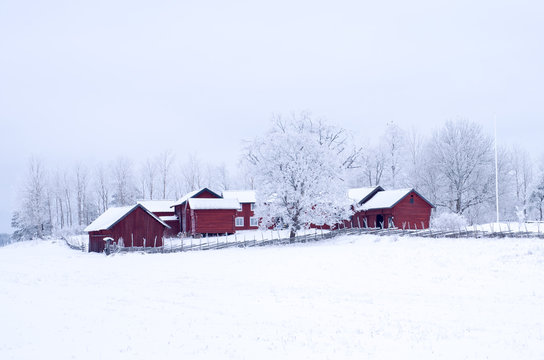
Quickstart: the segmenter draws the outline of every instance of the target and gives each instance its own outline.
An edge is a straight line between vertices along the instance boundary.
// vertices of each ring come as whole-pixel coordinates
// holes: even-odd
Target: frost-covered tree
[[[459,120],[455,121],[449,121],[432,136],[427,148],[426,169],[423,174],[428,185],[435,198],[436,205],[443,206],[456,213],[461,214],[469,209],[492,199],[494,195],[494,177],[492,139],[483,132],[480,125],[466,120]]]
[[[129,205],[134,203],[137,194],[137,190],[133,182],[133,176],[132,163],[130,160],[123,158],[118,158],[112,166],[112,175],[113,185],[112,204],[119,206]]]
[[[538,180],[530,196],[530,202],[534,208],[538,211],[538,218],[541,222],[543,220],[544,208],[544,176],[541,174],[538,178]]]
[[[51,204],[47,186],[48,179],[42,161],[36,158],[31,158],[28,164],[27,172],[22,190],[22,197],[19,211],[14,212],[12,219],[12,227],[16,229],[13,235],[16,240],[24,240],[34,238],[42,238],[51,233],[52,224],[51,223]]]
[[[510,149],[510,173],[512,174],[516,204],[516,208],[517,212],[522,214],[522,219],[527,219],[529,204],[530,192],[530,188],[533,181],[533,165],[529,153],[518,145]]]
[[[104,166],[101,164],[96,167],[95,173],[95,191],[97,202],[97,209],[99,213],[103,213],[109,208],[111,189],[110,181],[109,181],[107,172]]]
[[[404,181],[405,185],[417,189],[421,189],[422,185],[422,174],[424,163],[424,150],[425,140],[415,127],[412,127],[405,137],[406,143],[405,143],[407,154],[405,177]]]
[[[393,122],[389,122],[386,127],[386,130],[381,140],[380,149],[383,153],[384,157],[384,168],[386,177],[386,181],[385,185],[389,185],[392,188],[397,188],[399,185],[399,181],[402,176],[402,167],[406,153],[406,141],[404,132],[398,125]]]
[[[157,158],[156,164],[156,168],[158,172],[160,184],[160,192],[161,199],[166,199],[169,192],[170,180],[171,174],[171,170],[174,163],[175,156],[172,150],[166,150],[159,154]]]
[[[360,174],[358,178],[358,184],[366,186],[373,186],[382,185],[382,178],[384,173],[385,163],[386,162],[384,153],[380,149],[379,147],[370,147],[361,157],[361,169]]]
[[[267,134],[256,139],[249,147],[247,153],[248,169],[255,182],[255,187],[257,194],[256,215],[263,218],[263,226],[279,225],[289,229],[291,239],[300,230],[312,224],[335,224],[350,217],[351,211],[346,203],[346,186],[343,175],[357,161],[358,151],[350,151],[343,130],[328,125],[321,122],[314,123],[308,117],[285,122],[277,118],[274,126]]]

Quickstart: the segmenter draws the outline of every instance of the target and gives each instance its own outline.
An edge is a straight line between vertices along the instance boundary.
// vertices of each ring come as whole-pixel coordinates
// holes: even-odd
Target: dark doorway
[[[376,218],[376,227],[380,228],[384,228],[383,227],[384,220],[383,215],[377,215]]]

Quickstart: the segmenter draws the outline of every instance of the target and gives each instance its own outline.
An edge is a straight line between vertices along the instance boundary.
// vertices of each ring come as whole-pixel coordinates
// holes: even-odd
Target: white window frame
[[[253,211],[254,211],[255,205],[255,203],[251,203],[251,205],[250,210]]]
[[[243,227],[244,225],[244,217],[235,217],[235,227]],[[239,221],[240,220],[242,221]]]
[[[256,217],[250,217],[250,226],[259,226],[259,219]]]

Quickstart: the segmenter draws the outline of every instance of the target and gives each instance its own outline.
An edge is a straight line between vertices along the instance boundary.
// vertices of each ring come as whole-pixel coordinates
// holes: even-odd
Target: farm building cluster
[[[106,238],[122,246],[154,247],[163,246],[163,237],[186,236],[197,236],[215,234],[231,234],[241,230],[254,230],[259,228],[260,220],[255,214],[256,194],[254,190],[232,191],[224,191],[220,194],[205,187],[187,194],[178,200],[153,200],[139,201],[133,206],[110,208],[89,225],[85,230],[89,235],[89,252],[103,252]],[[348,203],[354,212],[350,219],[341,224],[326,224],[322,225],[308,224],[312,227],[329,228],[338,226],[384,228],[398,227],[405,228],[428,228],[432,210],[434,206],[414,189],[385,190],[380,186],[350,189],[347,193]]]

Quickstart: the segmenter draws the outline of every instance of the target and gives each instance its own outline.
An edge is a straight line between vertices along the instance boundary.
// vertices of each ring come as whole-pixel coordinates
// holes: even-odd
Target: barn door
[[[383,228],[384,226],[384,219],[383,215],[377,215],[376,218],[376,227],[379,228]]]

